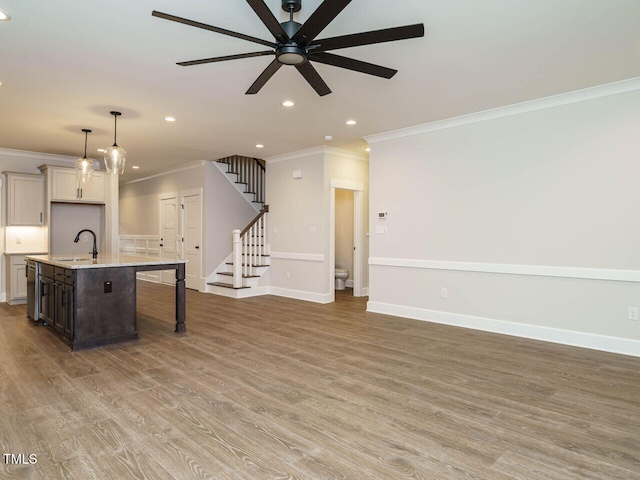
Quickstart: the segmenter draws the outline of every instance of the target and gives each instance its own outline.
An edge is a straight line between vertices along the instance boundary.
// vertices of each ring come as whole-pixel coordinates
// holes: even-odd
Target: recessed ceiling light
[[[264,145],[260,144],[256,144],[256,148],[264,148]]]
[[[106,153],[106,149],[105,149],[100,148],[96,150],[101,153]]]
[[[136,165],[132,166],[132,169],[139,169],[140,167]]]
[[[285,101],[283,101],[282,104],[285,107],[293,107],[295,105],[293,101],[287,100]]]
[[[10,15],[9,15],[5,12],[1,10],[0,11],[0,21],[8,21],[11,19]]]
[[[355,125],[357,122],[354,120],[349,120],[345,123],[348,125]]]
[[[170,122],[175,122],[176,120],[176,118],[169,116],[168,116],[164,118],[165,121]]]

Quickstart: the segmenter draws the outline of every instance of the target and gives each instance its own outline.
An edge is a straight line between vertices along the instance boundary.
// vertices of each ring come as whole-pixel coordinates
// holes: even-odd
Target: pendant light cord
[[[85,142],[84,157],[82,158],[87,159],[87,147],[88,131],[85,131]]]
[[[114,115],[114,145],[112,145],[117,147],[117,140],[116,142],[117,136],[117,116],[119,115]]]

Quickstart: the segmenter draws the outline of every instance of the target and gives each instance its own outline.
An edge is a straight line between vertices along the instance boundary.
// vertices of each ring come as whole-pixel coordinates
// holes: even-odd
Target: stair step
[[[233,286],[233,284],[226,283],[222,282],[211,282],[207,285],[217,286],[225,288],[233,289],[237,290],[251,288],[247,286],[236,287]]]
[[[252,265],[252,267],[268,267],[271,265],[262,264],[264,265]],[[225,264],[229,265],[233,265],[233,262],[228,262]],[[246,266],[248,264],[244,264],[243,262],[242,266]]]
[[[232,272],[217,272],[218,275],[230,276],[234,276]],[[258,275],[242,275],[242,278],[260,278],[260,276]]]

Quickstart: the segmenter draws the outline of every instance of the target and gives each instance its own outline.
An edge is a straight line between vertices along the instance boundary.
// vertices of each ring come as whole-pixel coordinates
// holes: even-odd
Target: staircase
[[[218,160],[216,164],[218,167],[244,197],[257,211],[261,211],[264,206],[265,196],[265,168],[263,160],[255,158],[235,155]]]
[[[220,169],[259,213],[242,231],[232,230],[232,252],[216,270],[215,274],[210,277],[206,288],[207,292],[234,298],[242,298],[265,294],[267,289],[260,287],[260,279],[267,271],[269,267],[269,250],[267,242],[267,215],[270,206],[264,205],[265,187],[265,169],[263,164],[260,160],[248,157],[234,156],[218,160],[217,164]]]

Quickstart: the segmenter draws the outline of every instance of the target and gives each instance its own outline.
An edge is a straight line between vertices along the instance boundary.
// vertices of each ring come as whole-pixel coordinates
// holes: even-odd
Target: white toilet
[[[345,288],[345,282],[349,275],[349,271],[347,269],[335,268],[335,289],[338,290],[344,290]]]

